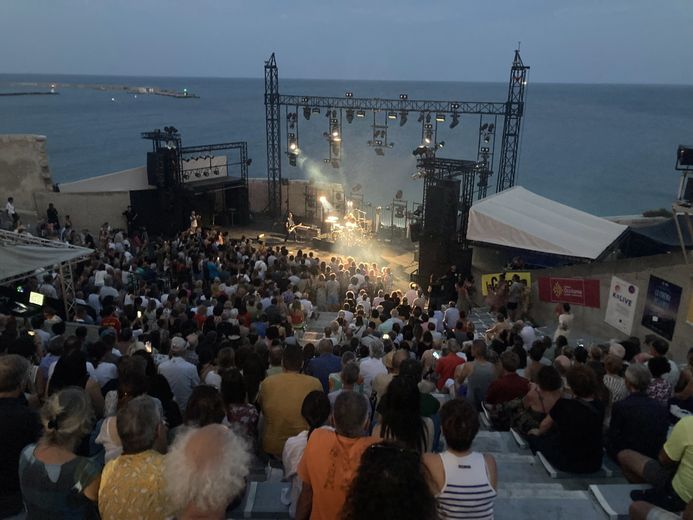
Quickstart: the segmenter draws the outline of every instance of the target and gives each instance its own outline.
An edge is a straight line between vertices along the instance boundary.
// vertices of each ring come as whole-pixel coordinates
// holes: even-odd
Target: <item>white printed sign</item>
[[[613,275],[609,291],[605,318],[605,322],[627,335],[631,334],[639,290],[637,286]]]

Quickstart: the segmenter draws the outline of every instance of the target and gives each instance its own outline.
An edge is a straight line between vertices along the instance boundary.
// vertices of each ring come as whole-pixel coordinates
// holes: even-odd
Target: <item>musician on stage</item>
[[[285,223],[285,242],[290,239],[293,234],[293,240],[296,240],[295,225],[294,220],[292,212],[289,211]]]

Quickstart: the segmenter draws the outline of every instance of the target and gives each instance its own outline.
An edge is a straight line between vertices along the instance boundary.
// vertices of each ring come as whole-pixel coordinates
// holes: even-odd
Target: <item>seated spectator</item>
[[[485,400],[488,389],[491,384],[496,378],[496,366],[487,360],[488,349],[484,340],[478,339],[473,341],[471,349],[472,360],[456,367],[455,372],[455,378],[456,382],[459,387],[457,394],[462,395],[479,411],[481,411],[481,403]],[[466,390],[466,395],[462,392]]]
[[[435,368],[435,372],[437,376],[437,381],[436,385],[439,391],[441,391],[450,384],[454,384],[453,376],[457,367],[465,363],[466,359],[458,354],[460,346],[455,339],[449,339],[446,344],[447,346],[447,354],[437,361]]]
[[[74,518],[93,519],[98,518],[96,504],[102,466],[94,460],[76,455],[75,450],[85,436],[90,433],[94,420],[94,414],[90,398],[82,388],[67,388],[50,395],[41,412],[41,420],[44,430],[43,435],[37,444],[30,444],[22,451],[19,464],[19,477],[23,496],[27,511],[27,518]]]
[[[360,377],[359,366],[355,361],[352,361],[343,366],[341,373],[341,384],[342,382],[341,389],[330,392],[327,396],[332,408],[336,399],[342,392],[351,391],[355,391],[355,387]]]
[[[281,346],[272,346],[269,352],[269,356],[270,366],[267,371],[267,377],[277,374],[282,373],[282,368],[281,364],[282,360],[282,355],[283,351]]]
[[[387,369],[382,361],[385,352],[383,342],[377,338],[368,338],[369,357],[360,361],[360,372],[363,379],[364,393],[369,398],[372,391],[372,383],[375,377],[380,374],[387,374]]]
[[[693,499],[693,440],[693,416],[679,419],[659,453],[657,460],[632,450],[625,449],[619,452],[618,459],[625,476],[631,482],[646,482],[654,487],[646,490],[639,490],[631,492],[631,498],[636,501],[643,501],[671,512],[677,513],[684,510],[689,502]]]
[[[437,518],[436,503],[426,478],[419,453],[405,448],[396,443],[382,442],[371,446],[365,450],[357,473],[349,489],[340,518],[344,520],[358,520],[370,518],[389,518],[401,520],[416,520]]]
[[[321,383],[325,393],[329,392],[328,380],[329,374],[341,370],[341,359],[337,356],[333,354],[334,344],[329,339],[323,338],[318,344],[318,350],[319,356],[310,360],[306,369],[305,373],[317,378]]]
[[[624,399],[614,403],[611,414],[611,419],[606,438],[606,451],[613,460],[618,460],[618,453],[626,449],[633,450],[655,459],[666,439],[669,423],[668,412],[665,406],[646,395],[651,377],[649,370],[642,364],[632,364],[626,369],[625,382],[630,395]]]
[[[610,401],[612,405],[628,396],[628,390],[624,378],[620,376],[623,366],[621,358],[610,354],[605,357],[604,365],[606,373],[603,377],[603,382],[605,386],[609,391],[610,395]]]
[[[388,387],[388,391],[380,402],[377,410],[380,416],[379,423],[373,428],[373,436],[396,441],[405,448],[422,452],[432,448],[433,435],[420,415],[419,392],[416,379],[411,377],[401,375],[394,378]]]
[[[669,359],[666,357],[669,349],[669,343],[661,338],[656,338],[651,341],[650,354],[654,357],[662,358],[667,361],[670,367],[668,371],[662,371],[662,376],[669,384],[672,389],[676,388],[678,384],[681,372],[678,366],[674,361]]]
[[[301,347],[293,346],[287,346],[284,350],[282,363],[284,372],[266,379],[262,382],[258,396],[258,403],[264,415],[265,425],[262,440],[262,449],[267,453],[276,457],[281,457],[284,444],[289,437],[296,435],[306,429],[306,424],[300,412],[302,403],[308,393],[314,390],[323,391],[322,385],[318,379],[299,373],[302,361]]]
[[[308,441],[313,431],[325,424],[331,413],[330,403],[322,391],[311,391],[304,400],[301,409],[301,413],[309,428],[295,436],[288,438],[283,448],[282,459],[284,470],[284,479],[290,482],[290,487],[282,498],[283,503],[290,506],[290,517],[295,517],[297,503],[302,487],[302,483],[297,473],[299,464]]]
[[[92,360],[94,370],[91,376],[98,382],[100,387],[102,388],[110,381],[118,378],[118,369],[115,364],[107,361],[106,357],[110,352],[110,350],[103,341],[98,341],[88,346],[87,350]]]
[[[175,337],[171,339],[170,359],[161,363],[158,368],[159,373],[165,377],[169,385],[182,412],[184,412],[193,389],[195,387],[200,384],[200,380],[196,366],[185,359],[187,341],[181,337]]]
[[[335,431],[320,429],[314,430],[307,444],[298,468],[298,476],[304,483],[297,503],[296,520],[319,519],[338,519],[345,501],[347,491],[358,469],[361,457],[366,448],[378,440],[374,437],[362,437],[368,425],[368,401],[364,396],[351,392],[345,392],[337,398],[333,413]]]
[[[575,399],[560,398],[555,404],[538,429],[529,431],[529,442],[533,452],[541,451],[550,463],[560,470],[575,473],[593,473],[601,468],[603,455],[602,434],[605,406],[602,402],[595,400],[595,393],[597,389],[597,381],[593,371],[583,366],[575,366],[568,371],[567,378]]]
[[[512,416],[511,425],[514,429],[523,435],[527,435],[532,429],[539,428],[540,424],[550,412],[553,407],[561,397],[562,389],[562,380],[557,370],[552,366],[542,366],[537,376],[537,383],[531,383],[529,391],[522,400],[522,406],[519,411]]]
[[[88,375],[86,357],[80,350],[73,350],[62,355],[56,364],[55,369],[48,383],[47,395],[50,396],[62,389],[75,386],[85,390],[91,401],[92,407],[97,417],[102,417],[104,409],[104,399],[98,382]]]
[[[519,364],[519,357],[514,352],[506,351],[501,356],[502,373],[500,377],[489,385],[485,402],[491,405],[496,405],[508,402],[514,399],[524,397],[529,390],[529,384],[528,380],[516,374]]]
[[[203,519],[223,519],[227,508],[232,501],[242,494],[246,484],[245,479],[249,472],[250,454],[241,438],[229,429],[217,424],[213,424],[200,428],[192,428],[178,435],[165,459],[164,474],[169,505],[176,518],[182,520]]]
[[[493,518],[493,508],[497,485],[497,471],[496,462],[492,455],[473,451],[471,447],[479,428],[478,414],[471,404],[464,400],[454,399],[443,404],[440,414],[442,431],[448,448],[441,454],[427,453],[423,455],[423,461],[428,471],[428,476],[438,504],[438,512],[441,519]]]
[[[244,437],[249,443],[254,444],[257,440],[258,431],[259,413],[257,409],[254,405],[248,403],[245,382],[241,373],[236,369],[231,369],[223,373],[221,384],[221,393],[226,409],[226,422],[232,430]]]
[[[638,501],[632,502],[629,508],[629,518],[632,520],[677,520],[681,519],[686,520],[693,520],[693,501],[689,502],[681,515],[667,511],[666,510],[644,501],[640,500]]]
[[[540,340],[535,340],[529,349],[528,352],[529,363],[524,372],[524,377],[529,381],[535,383],[537,382],[537,375],[542,366],[546,366],[542,362],[543,356],[545,351],[543,342]]]
[[[670,371],[669,359],[663,357],[653,357],[648,360],[647,365],[652,377],[647,390],[647,395],[652,398],[665,405],[672,396],[673,390],[672,386],[665,377]]]
[[[30,363],[21,356],[14,354],[0,356],[0,422],[0,442],[3,447],[0,453],[0,518],[9,518],[24,511],[18,469],[20,454],[26,445],[35,443],[41,435],[41,424],[35,411],[29,408],[23,393],[25,380],[30,369]]]
[[[221,424],[226,416],[226,408],[220,392],[212,386],[208,385],[200,385],[194,388],[189,400],[184,416],[184,425],[188,427],[202,427],[211,424]]]
[[[437,398],[432,395],[436,387],[430,381],[422,380],[422,365],[417,359],[408,359],[402,362],[399,375],[409,377],[416,381],[419,390],[420,414],[423,417],[432,417],[437,413],[440,407],[440,403]]]
[[[133,399],[119,410],[117,418],[118,435],[122,443],[123,453],[104,467],[98,497],[99,510],[102,520],[129,518],[163,519],[167,517],[167,498],[165,494],[163,474],[164,456],[157,450],[166,451],[166,428],[163,422],[160,408],[152,397],[144,395]]]
[[[408,351],[400,349],[392,353],[391,360],[391,365],[388,369],[388,373],[384,374],[379,374],[373,379],[372,386],[373,390],[376,394],[377,402],[379,402],[385,394],[388,386],[392,379],[399,374],[401,365],[406,360],[410,359],[410,355]]]

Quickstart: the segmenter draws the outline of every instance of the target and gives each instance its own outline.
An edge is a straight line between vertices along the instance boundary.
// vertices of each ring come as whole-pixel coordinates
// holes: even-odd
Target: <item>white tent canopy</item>
[[[540,196],[521,187],[517,186],[486,198],[473,205],[470,211],[467,238],[473,241],[520,249],[593,260],[599,257],[620,237],[627,227],[587,213]]]

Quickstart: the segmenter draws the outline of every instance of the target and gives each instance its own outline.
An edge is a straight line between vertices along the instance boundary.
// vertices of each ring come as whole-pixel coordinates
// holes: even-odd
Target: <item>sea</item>
[[[531,83],[531,75],[528,82],[516,184],[554,200],[600,216],[633,215],[648,210],[670,207],[676,196],[681,176],[674,169],[678,144],[693,144],[693,86]],[[141,138],[141,132],[174,125],[181,133],[184,146],[246,140],[251,160],[250,177],[266,178],[264,79],[25,75],[0,74],[0,92],[46,89],[9,85],[18,82],[86,83],[160,87],[195,93],[200,99],[184,99],[88,89],[62,88],[57,96],[0,96],[0,133],[45,134],[53,181],[58,184],[144,165],[152,143]],[[330,153],[326,137],[329,121],[324,112],[305,119],[299,107],[297,132],[302,159],[293,168],[283,156],[282,172],[283,178],[325,180],[343,183],[346,191],[359,190],[372,205],[388,205],[400,189],[408,203],[421,202],[422,181],[416,178],[416,163],[412,152],[422,141],[422,127],[415,112],[402,127],[399,119],[387,121],[385,113],[375,114],[375,124],[389,123],[388,139],[392,144],[381,157],[367,144],[373,137],[374,113],[348,124],[343,118],[341,167],[337,170],[323,161]],[[280,75],[280,94],[342,96],[351,91],[355,97],[399,98],[402,93],[410,99],[505,102],[508,83],[329,80],[282,79]],[[438,141],[446,142],[438,157],[475,160],[479,137],[480,116],[464,115],[456,128],[449,129],[449,120],[438,123]],[[500,117],[496,122],[495,166],[499,163],[502,123]],[[283,147],[285,151],[287,128],[282,126]],[[490,182],[495,187],[495,175]]]

